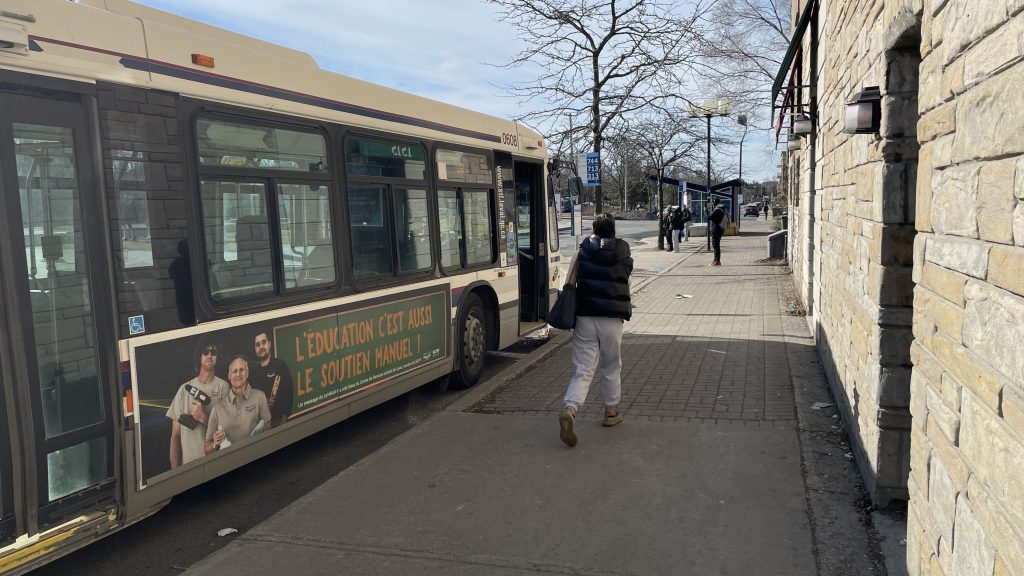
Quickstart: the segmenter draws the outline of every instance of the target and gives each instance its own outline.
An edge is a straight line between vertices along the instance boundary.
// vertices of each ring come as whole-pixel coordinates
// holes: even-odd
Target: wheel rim
[[[482,364],[485,353],[485,342],[484,325],[478,314],[474,311],[467,315],[465,326],[465,337],[464,356],[467,367],[474,372]]]

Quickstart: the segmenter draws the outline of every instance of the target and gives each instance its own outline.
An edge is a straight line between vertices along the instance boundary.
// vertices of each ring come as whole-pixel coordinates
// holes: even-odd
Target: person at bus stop
[[[675,206],[670,205],[665,210],[661,224],[666,241],[667,246],[666,250],[670,252],[674,251],[672,235],[672,225],[676,210]]]
[[[676,251],[680,251],[682,249],[681,245],[685,232],[684,211],[686,206],[678,206],[673,212],[671,221],[672,235],[674,238]]]
[[[711,239],[714,251],[714,259],[711,266],[721,266],[721,239],[725,232],[728,225],[728,215],[718,199],[716,198],[713,203],[713,207],[709,217],[709,223],[711,235]]]
[[[260,332],[254,337],[254,349],[256,361],[250,368],[251,383],[254,388],[263,392],[266,397],[271,413],[271,423],[276,427],[285,423],[293,408],[294,396],[292,379],[290,369],[282,359],[273,356],[273,342],[270,338],[271,330],[267,329]]]
[[[560,439],[571,448],[577,444],[575,420],[579,410],[583,405],[596,372],[604,405],[603,426],[612,427],[623,421],[623,417],[618,407],[621,396],[621,341],[624,321],[630,319],[632,309],[629,286],[629,277],[634,266],[628,243],[615,237],[615,221],[611,214],[606,213],[594,218],[593,234],[583,241],[578,254],[577,295],[577,317],[573,335],[572,358],[575,369],[564,398],[564,409],[559,415]]]
[[[170,467],[174,469],[205,454],[204,445],[207,432],[207,424],[213,405],[229,392],[229,384],[215,375],[218,357],[219,347],[207,334],[199,339],[194,357],[197,376],[180,386],[165,415],[172,420],[169,454]]]
[[[227,394],[213,406],[208,423],[204,448],[206,454],[225,448],[244,439],[270,429],[271,425],[271,413],[265,394],[261,391],[253,388],[249,382],[249,362],[243,354],[233,357],[229,365],[228,376],[230,388]]]

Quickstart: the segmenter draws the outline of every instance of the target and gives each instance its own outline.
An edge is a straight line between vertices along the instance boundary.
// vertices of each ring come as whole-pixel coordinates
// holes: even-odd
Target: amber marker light
[[[196,65],[211,68],[215,68],[215,62],[213,57],[206,55],[197,53],[193,53],[191,56],[192,63]]]

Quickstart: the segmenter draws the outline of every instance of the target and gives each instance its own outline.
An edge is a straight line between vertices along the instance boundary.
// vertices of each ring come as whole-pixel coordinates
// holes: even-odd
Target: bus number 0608
[[[518,135],[510,134],[506,133],[502,133],[502,143],[506,145],[514,147],[518,147]]]

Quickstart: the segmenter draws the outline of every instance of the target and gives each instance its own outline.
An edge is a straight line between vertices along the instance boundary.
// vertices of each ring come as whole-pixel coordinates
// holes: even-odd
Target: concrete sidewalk
[[[567,335],[559,336],[509,373],[495,378],[309,494],[186,572],[195,575],[234,573],[506,575],[510,574],[880,575],[885,572],[844,434],[828,393],[804,319],[787,313],[792,284],[787,268],[762,262],[767,225],[747,221],[742,236],[723,239],[723,267],[708,267],[711,258],[699,243],[681,255],[657,251],[655,242],[634,244],[639,281],[634,281],[636,309],[623,341],[623,425],[602,429],[596,385],[578,420],[579,446],[569,449],[558,440],[557,416],[572,368]]]

